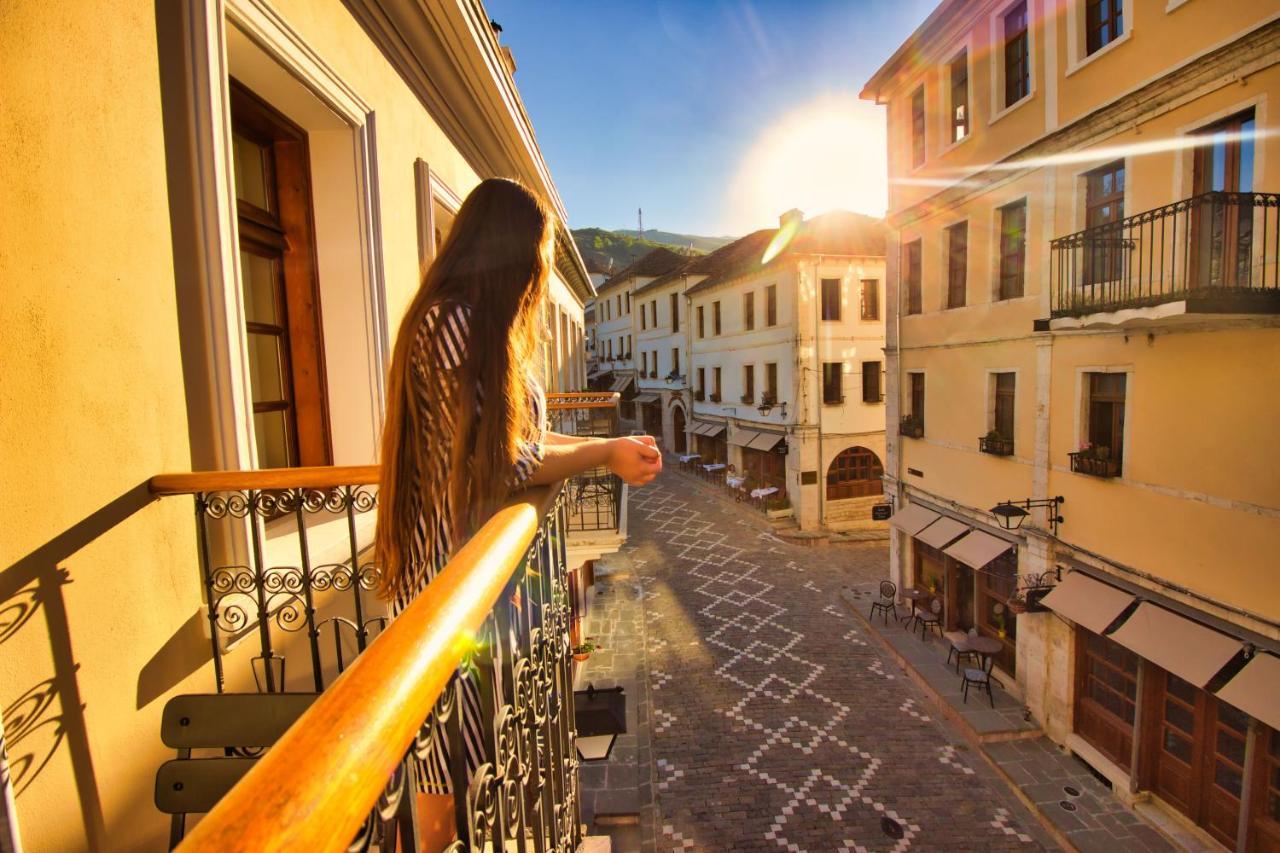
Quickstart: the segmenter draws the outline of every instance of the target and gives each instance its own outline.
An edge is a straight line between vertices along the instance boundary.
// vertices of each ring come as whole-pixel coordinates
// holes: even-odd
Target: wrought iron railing
[[[618,412],[620,394],[616,392],[567,392],[563,393],[548,393],[547,398],[549,429],[562,434],[580,436],[609,437],[619,435]]]
[[[569,646],[570,608],[566,577],[567,508],[559,488],[539,488],[522,493],[493,515],[401,615],[390,622],[372,591],[379,574],[360,542],[361,520],[376,508],[376,467],[163,476],[151,480],[155,495],[193,494],[220,693],[231,681],[224,670],[234,659],[228,640],[256,638],[249,661],[258,691],[295,690],[298,677],[319,697],[198,824],[182,845],[189,850],[422,850],[417,817],[420,760],[446,751],[455,838],[444,850],[574,850],[581,840]],[[350,558],[330,564],[309,558],[322,536],[314,519],[325,513],[345,522]],[[463,743],[464,704],[478,708],[483,754],[468,759]],[[312,659],[312,672],[299,677],[284,668],[289,635],[306,637],[299,651]],[[276,565],[280,526],[295,523],[298,565]],[[326,629],[358,654],[324,659]],[[249,555],[244,565],[233,564],[237,553]]]
[[[1188,310],[1230,313],[1280,310],[1280,267],[1277,262],[1280,239],[1280,195],[1272,193],[1211,193],[1202,194],[1051,241],[1051,313],[1054,318],[1160,305],[1171,301],[1188,300]]]
[[[997,434],[990,433],[978,438],[980,452],[998,456],[1009,456],[1013,454],[1014,450],[1013,440]]]
[[[568,507],[568,529],[570,533],[593,533],[619,529],[624,489],[621,479],[604,468],[596,468],[571,478],[565,485]],[[600,393],[575,392],[548,394],[549,428],[562,434],[595,437],[611,437],[619,435],[619,394],[615,392]]]

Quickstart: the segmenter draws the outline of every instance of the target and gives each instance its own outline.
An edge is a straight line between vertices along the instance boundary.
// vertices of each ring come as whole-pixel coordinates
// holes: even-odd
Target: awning
[[[1241,641],[1201,625],[1171,611],[1144,601],[1134,612],[1109,638],[1174,674],[1202,688],[1242,647]]]
[[[972,529],[969,526],[947,517],[943,516],[916,534],[917,539],[935,548],[942,548]]]
[[[597,366],[590,371],[587,378],[597,378],[608,374],[612,372],[612,367],[601,367]]]
[[[973,530],[963,538],[944,549],[944,553],[972,568],[980,569],[1005,552],[1014,547],[1012,543],[978,530]]]
[[[1094,579],[1081,571],[1071,571],[1046,595],[1041,599],[1041,603],[1073,622],[1080,625],[1097,634],[1101,634],[1134,599],[1133,595]]]
[[[744,429],[737,429],[729,439],[730,444],[736,446],[745,447],[749,446],[752,440],[759,437],[760,433],[752,430]]]
[[[759,432],[748,446],[751,449],[763,451],[772,451],[785,437],[777,433]]]
[[[624,376],[620,376],[615,378],[610,388],[611,392],[621,392],[634,381],[634,377],[628,375]]]
[[[719,424],[703,422],[698,422],[697,426],[692,430],[693,434],[714,437],[723,433],[726,428],[724,424]]]
[[[914,535],[922,529],[939,518],[939,514],[917,504],[908,504],[892,516],[889,520],[890,525],[909,535]]]
[[[637,395],[632,401],[633,402],[639,404],[651,403],[659,401],[660,397],[657,393],[644,392]]]
[[[1280,730],[1280,657],[1259,652],[1247,663],[1243,669],[1216,694],[1218,698],[1232,705],[1274,729]]]

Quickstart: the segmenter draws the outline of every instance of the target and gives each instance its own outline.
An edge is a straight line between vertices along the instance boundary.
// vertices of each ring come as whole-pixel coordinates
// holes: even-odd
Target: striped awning
[[[948,517],[942,516],[915,535],[917,539],[933,547],[941,549],[971,530],[969,526]]]
[[[978,530],[973,530],[961,539],[944,549],[944,553],[972,568],[981,569],[997,557],[1014,547],[1013,543]]]
[[[610,388],[611,392],[621,392],[627,388],[634,381],[634,377],[628,375],[620,376],[615,378]]]
[[[632,402],[639,404],[642,404],[656,402],[661,398],[657,393],[647,392],[642,392],[635,397]]]
[[[747,447],[751,449],[763,451],[772,451],[785,437],[776,433],[764,432],[758,432]]]
[[[753,439],[759,437],[760,433],[752,430],[739,428],[735,430],[729,439],[729,443],[734,446],[749,447]]]
[[[1134,596],[1124,591],[1099,581],[1080,571],[1071,571],[1041,601],[1042,605],[1051,609],[1073,622],[1099,635],[1133,602]]]
[[[697,424],[691,432],[696,435],[704,435],[710,437],[714,437],[723,433],[727,427],[723,424],[718,424],[706,422],[697,422]]]

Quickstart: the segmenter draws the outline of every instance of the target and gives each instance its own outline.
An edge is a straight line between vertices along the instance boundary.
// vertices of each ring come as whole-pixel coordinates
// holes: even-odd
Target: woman
[[[429,584],[459,546],[514,491],[528,484],[549,484],[603,464],[634,487],[650,482],[661,469],[661,456],[650,436],[601,439],[558,435],[544,430],[543,394],[532,372],[541,337],[541,319],[553,257],[554,222],[545,205],[523,186],[510,180],[488,179],[473,190],[459,210],[450,233],[427,272],[402,321],[393,355],[383,442],[376,546],[383,592],[397,615]],[[462,721],[470,768],[483,760],[478,694],[473,683],[462,677]],[[436,793],[450,792],[447,758],[441,737],[435,757],[424,764],[426,790]]]

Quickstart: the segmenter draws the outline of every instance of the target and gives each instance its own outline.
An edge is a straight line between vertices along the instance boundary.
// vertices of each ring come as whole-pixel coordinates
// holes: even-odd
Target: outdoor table
[[[777,487],[765,487],[753,489],[750,494],[752,498],[764,498],[778,492],[779,491]]]
[[[997,638],[982,636],[977,636],[968,638],[968,644],[971,649],[984,657],[989,657],[1000,652],[1003,647],[1003,643]]]
[[[741,487],[747,479],[743,476],[728,475],[726,478],[726,483],[730,488],[737,489]]]
[[[686,454],[677,457],[679,462],[686,465],[695,460],[701,458],[700,454],[696,453]]]
[[[724,463],[710,463],[702,466],[705,471],[709,473],[725,469],[728,466]]]
[[[930,594],[925,590],[913,587],[904,589],[900,593],[902,597],[908,600],[910,607],[910,615],[904,620],[909,630],[911,625],[914,620],[918,604],[922,601],[928,598]]]

